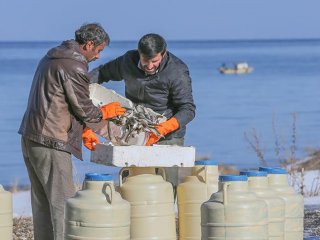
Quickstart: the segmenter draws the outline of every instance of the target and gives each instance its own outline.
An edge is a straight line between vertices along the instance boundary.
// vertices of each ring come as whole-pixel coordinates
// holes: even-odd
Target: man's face
[[[140,55],[140,59],[141,67],[144,71],[146,74],[150,75],[155,74],[163,58],[163,54],[161,53],[156,54],[153,58],[149,59],[145,58],[141,53]]]
[[[103,43],[95,47],[93,41],[90,41],[84,45],[83,50],[83,54],[86,58],[88,62],[91,62],[95,60],[100,58],[100,52],[105,48],[106,44],[107,43]]]

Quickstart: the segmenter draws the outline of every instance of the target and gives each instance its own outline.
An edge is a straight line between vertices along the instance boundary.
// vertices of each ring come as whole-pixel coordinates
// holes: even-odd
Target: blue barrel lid
[[[259,171],[267,172],[269,174],[287,174],[287,170],[282,168],[278,168],[266,167],[259,167]]]
[[[219,177],[219,181],[223,182],[230,181],[247,181],[247,176],[243,175],[220,175]]]
[[[217,165],[217,162],[213,160],[198,160],[194,162],[194,165]]]
[[[267,176],[267,172],[263,171],[242,171],[241,170],[240,175],[245,175],[249,177],[263,177]]]
[[[113,180],[112,175],[108,174],[92,173],[86,173],[85,176],[85,180],[90,181],[111,181]]]

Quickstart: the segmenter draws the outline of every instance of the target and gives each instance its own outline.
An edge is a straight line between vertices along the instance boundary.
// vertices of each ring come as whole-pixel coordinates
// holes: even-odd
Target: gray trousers
[[[31,200],[33,217],[34,231],[34,240],[63,240],[64,214],[65,200],[75,195],[75,189],[73,181],[71,154],[66,152],[61,151],[46,147],[22,137],[21,140],[22,150],[24,159],[28,172],[31,184]]]

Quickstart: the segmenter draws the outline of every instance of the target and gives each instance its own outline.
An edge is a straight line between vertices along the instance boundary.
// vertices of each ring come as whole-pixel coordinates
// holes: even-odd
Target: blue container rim
[[[222,175],[220,176],[219,177],[219,181],[223,182],[230,181],[247,181],[248,179],[248,177],[244,175]]]
[[[263,171],[242,171],[241,170],[240,175],[246,175],[248,177],[265,177],[267,176],[267,172]]]
[[[194,162],[194,165],[217,165],[217,162],[213,160],[198,160]]]
[[[287,170],[282,168],[280,168],[274,167],[276,168],[268,167],[259,167],[259,171],[267,172],[269,174],[287,174]]]
[[[90,181],[109,181],[113,180],[113,179],[112,175],[108,174],[94,173],[86,173],[85,176],[85,180]]]

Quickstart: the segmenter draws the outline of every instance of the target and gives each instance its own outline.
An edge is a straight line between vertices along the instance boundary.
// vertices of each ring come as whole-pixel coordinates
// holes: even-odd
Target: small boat
[[[224,64],[219,68],[219,72],[222,74],[246,74],[250,73],[254,70],[252,66],[251,68],[246,62],[242,62],[234,65],[234,67],[228,67]]]

